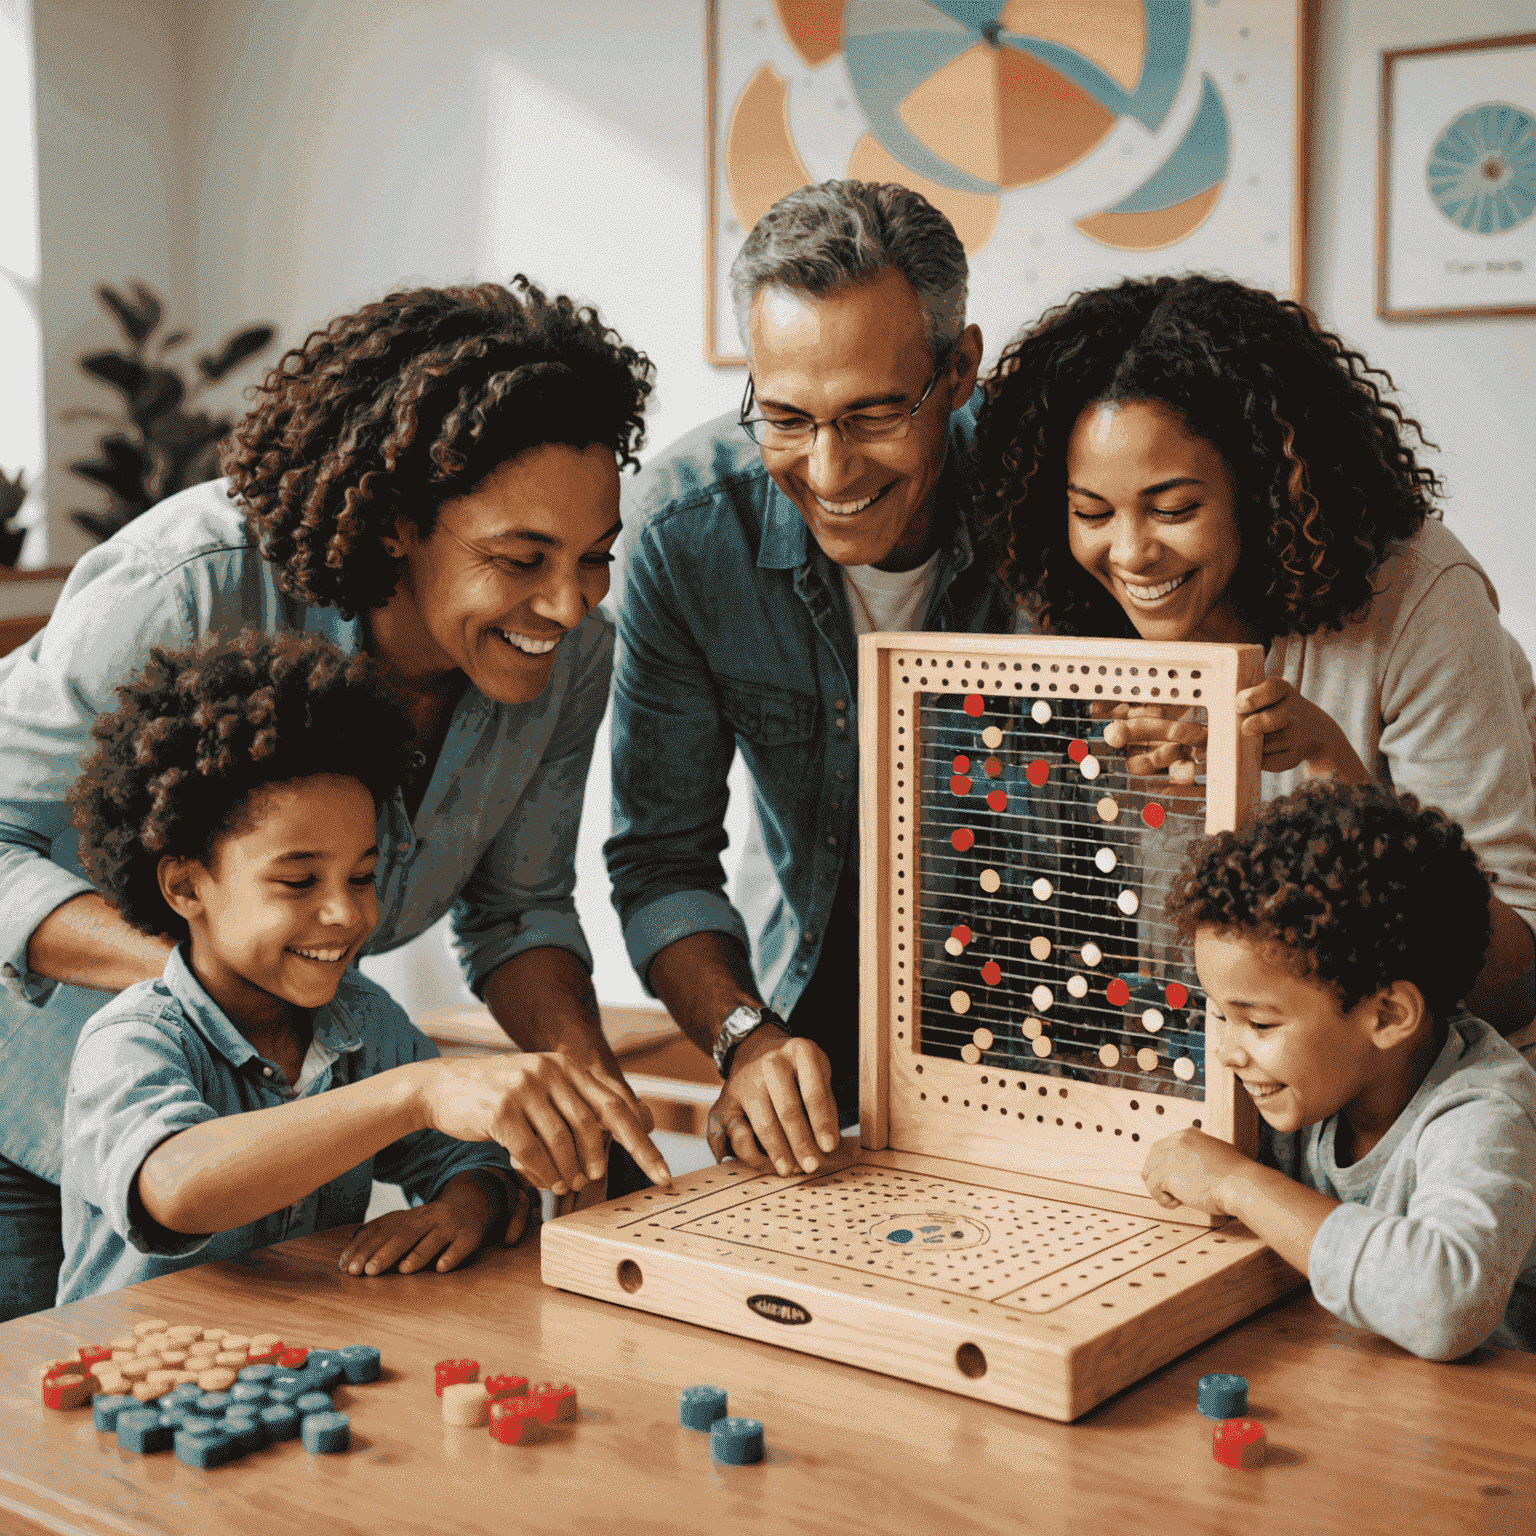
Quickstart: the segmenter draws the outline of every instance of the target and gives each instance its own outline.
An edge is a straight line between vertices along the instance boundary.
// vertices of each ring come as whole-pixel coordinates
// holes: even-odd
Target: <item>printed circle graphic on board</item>
[[[1536,113],[1506,102],[1482,102],[1458,114],[1437,135],[1426,164],[1426,186],[1431,200],[1445,218],[1467,232],[1483,235],[1502,235],[1522,225],[1536,213]]]
[[[936,1250],[951,1251],[973,1247],[986,1243],[990,1235],[987,1226],[969,1217],[943,1211],[897,1213],[880,1217],[867,1230],[867,1236],[875,1244],[931,1252]]]

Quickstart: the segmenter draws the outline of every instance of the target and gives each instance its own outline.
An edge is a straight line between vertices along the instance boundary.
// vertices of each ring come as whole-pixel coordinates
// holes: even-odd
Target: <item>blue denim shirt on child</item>
[[[605,849],[630,959],[643,980],[661,949],[696,932],[728,932],[749,948],[764,995],[779,1013],[788,1015],[814,970],[845,861],[858,857],[857,657],[842,572],[815,544],[798,509],[772,482],[757,447],[728,415],[703,425],[643,471],[626,497],[626,558],[613,712],[613,835]],[[942,542],[924,630],[962,632],[1012,632],[1015,607],[975,555],[971,459],[975,397],[950,417],[946,465],[933,494]],[[723,891],[727,775],[738,746],[750,770],[761,838],[776,879],[752,931]]]
[[[296,1093],[279,1066],[258,1055],[195,978],[180,948],[169,957],[161,979],[135,984],[98,1009],[80,1032],[67,1084],[61,1192],[65,1257],[57,1299],[62,1304],[218,1259],[229,1259],[288,1239],[364,1220],[374,1178],[399,1185],[410,1195],[429,1202],[457,1174],[480,1166],[508,1170],[511,1161],[499,1145],[463,1143],[431,1129],[408,1135],[290,1206],[255,1222],[211,1236],[184,1236],[150,1226],[137,1196],[137,1174],[147,1155],[170,1136],[212,1119],[264,1109],[364,1080],[395,1067],[439,1056],[439,1051],[380,987],[354,970],[345,972],[333,1002],[313,1012],[313,1043]]]
[[[61,1118],[71,1053],[80,1025],[106,1001],[103,993],[55,983],[26,969],[27,946],[37,925],[62,903],[94,889],[83,876],[65,796],[95,744],[88,733],[97,715],[116,708],[116,687],[144,667],[151,646],[183,647],[216,633],[231,637],[243,628],[320,634],[350,653],[361,648],[360,625],[331,607],[308,606],[284,594],[222,482],[209,482],[173,496],[79,559],[44,631],[0,662],[0,1008],[0,1153],[46,1180],[59,1180]],[[574,852],[592,743],[606,707],[614,628],[596,609],[562,642],[549,683],[534,701],[517,705],[498,704],[468,685],[461,697],[413,825],[399,796],[379,810],[379,921],[365,952],[385,952],[419,935],[450,910],[464,968],[477,993],[498,965],[531,948],[559,946],[592,963],[574,908]]]

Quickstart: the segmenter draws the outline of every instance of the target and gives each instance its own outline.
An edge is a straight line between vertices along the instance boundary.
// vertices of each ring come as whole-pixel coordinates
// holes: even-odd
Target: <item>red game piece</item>
[[[957,775],[966,775],[970,769],[970,761],[967,755],[957,755],[952,762],[952,772]]]
[[[1247,1419],[1234,1419],[1221,1422],[1213,1431],[1212,1448],[1213,1457],[1223,1465],[1233,1469],[1250,1469],[1264,1465],[1266,1457],[1266,1436],[1263,1424]]]
[[[1168,984],[1165,989],[1165,997],[1171,1007],[1180,1008],[1184,1006],[1188,999],[1188,989],[1182,984],[1174,982]]]
[[[87,1405],[99,1389],[99,1383],[91,1373],[77,1371],[51,1374],[44,1379],[42,1385],[42,1400],[44,1407],[57,1410],[71,1409]]]
[[[1108,982],[1106,989],[1106,997],[1113,1006],[1123,1006],[1129,1001],[1129,987],[1120,977]]]
[[[964,796],[969,794],[972,787],[972,780],[968,777],[956,775],[950,778],[950,788],[952,793],[957,796]]]
[[[971,694],[966,697],[963,706],[966,713],[973,718],[978,717],[984,712],[984,702],[982,696],[978,694]]]
[[[974,835],[969,829],[961,828],[953,832],[951,836],[951,842],[956,851],[963,853],[968,851],[974,845]]]
[[[1008,798],[1005,792],[999,788],[990,792],[987,796],[988,807],[995,812],[1001,812],[1005,810],[1008,802]]]
[[[436,1363],[434,1367],[437,1395],[441,1396],[444,1386],[477,1381],[480,1369],[479,1362],[471,1359],[446,1359]]]
[[[1089,750],[1087,742],[1080,739],[1074,739],[1067,748],[1069,758],[1075,763],[1082,763],[1087,757]]]
[[[534,1444],[545,1438],[548,1432],[537,1411],[538,1405],[529,1397],[505,1397],[492,1402],[489,1409],[489,1435],[500,1443],[511,1445],[525,1445]]]
[[[494,1400],[510,1397],[527,1397],[529,1392],[528,1377],[507,1374],[502,1374],[486,1378],[483,1385],[488,1396]]]
[[[539,1420],[545,1424],[574,1421],[579,1418],[576,1389],[568,1384],[557,1384],[545,1382],[530,1389],[529,1396]]]
[[[1149,828],[1157,829],[1163,825],[1165,818],[1164,808],[1155,803],[1149,803],[1142,811],[1142,819]]]
[[[1002,978],[1001,968],[996,961],[990,961],[982,966],[981,971],[982,980],[991,987],[999,984]]]
[[[1026,769],[1026,778],[1031,785],[1039,787],[1045,784],[1049,775],[1049,765],[1043,760],[1037,759],[1029,764]]]
[[[972,940],[972,933],[969,927],[963,923],[954,927],[951,932],[951,937],[963,946],[968,945]]]
[[[295,1371],[304,1368],[308,1357],[308,1348],[295,1346],[285,1346],[278,1349],[271,1363],[286,1371]]]
[[[88,1370],[101,1360],[110,1360],[113,1351],[110,1345],[81,1345],[78,1352],[80,1362]]]

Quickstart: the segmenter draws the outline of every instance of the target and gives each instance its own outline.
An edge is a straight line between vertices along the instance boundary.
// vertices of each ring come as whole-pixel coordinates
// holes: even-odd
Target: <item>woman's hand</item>
[[[535,1187],[563,1195],[605,1175],[608,1135],[622,1143],[651,1180],[665,1184],[671,1174],[620,1085],[557,1051],[436,1060],[416,1065],[423,1124],[462,1141],[497,1141],[508,1151],[515,1169]]]
[[[1126,752],[1126,771],[1131,777],[1165,774],[1169,784],[1193,786],[1198,764],[1204,760],[1207,732],[1194,709],[1176,705],[1109,703],[1097,701],[1091,707],[1091,718],[1109,720],[1103,732],[1106,746]]]
[[[1336,722],[1320,707],[1303,697],[1291,684],[1281,677],[1270,677],[1236,696],[1240,735],[1262,738],[1262,769],[1267,772],[1283,772],[1302,765],[1308,777],[1332,777],[1351,784],[1371,782],[1371,776]]]
[[[1224,1141],[1197,1130],[1187,1129],[1160,1139],[1150,1148],[1142,1170],[1143,1181],[1159,1204],[1170,1210],[1182,1205],[1211,1214],[1235,1214],[1229,1181],[1258,1165]]]
[[[449,1272],[477,1249],[485,1239],[494,1205],[476,1173],[463,1173],[450,1180],[436,1200],[410,1210],[390,1212],[358,1228],[339,1258],[338,1266],[353,1275],[375,1276],[397,1266],[401,1274],[413,1273],[434,1263],[437,1273]],[[512,1180],[513,1214],[505,1235],[506,1242],[515,1242],[525,1228],[529,1213],[529,1191],[516,1180]]]

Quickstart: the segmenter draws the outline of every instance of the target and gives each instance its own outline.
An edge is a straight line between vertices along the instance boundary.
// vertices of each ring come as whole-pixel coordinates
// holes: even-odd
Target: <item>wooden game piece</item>
[[[1263,1466],[1266,1460],[1266,1433],[1261,1423],[1244,1418],[1229,1420],[1217,1425],[1213,1432],[1212,1453],[1215,1460],[1232,1469],[1251,1469]]]
[[[279,1334],[267,1332],[251,1335],[249,1349],[254,1350],[264,1350],[282,1347],[282,1339]]]
[[[333,1407],[333,1402],[329,1393],[318,1391],[311,1391],[303,1394],[293,1401],[292,1405],[301,1416],[307,1417],[313,1414],[329,1412]]]
[[[973,1033],[972,1042],[979,1050],[984,1052],[992,1049],[994,1042],[994,1037],[992,1031],[984,1027],[979,1027]]]
[[[961,1047],[961,1059],[970,1064],[975,1064],[979,1062],[981,1057],[981,1050],[973,1043],[969,1043]]]
[[[170,1382],[152,1382],[145,1380],[134,1383],[130,1394],[141,1403],[153,1403],[170,1392],[174,1384]]]
[[[188,1358],[188,1352],[183,1348],[169,1347],[160,1351],[160,1359],[162,1364],[167,1367],[178,1368],[183,1367]]]
[[[126,1410],[138,1410],[140,1406],[133,1397],[122,1394],[98,1394],[92,1399],[93,1427],[97,1432],[115,1432],[118,1417]]]
[[[147,1378],[148,1374],[158,1366],[158,1356],[137,1356],[120,1363],[121,1374],[131,1382],[140,1382]]]
[[[202,1330],[199,1326],[182,1324],[169,1327],[166,1331],[168,1337],[180,1347],[185,1348],[201,1340]]]
[[[715,1421],[710,1428],[710,1448],[712,1457],[718,1462],[728,1465],[745,1465],[762,1461],[765,1451],[763,1425],[755,1419],[726,1416]]]
[[[101,1361],[110,1361],[113,1353],[111,1345],[81,1345],[77,1352],[80,1363],[88,1370]]]
[[[1248,1409],[1248,1382],[1244,1376],[1224,1373],[1209,1373],[1199,1378],[1197,1385],[1196,1407],[1198,1412],[1207,1417],[1218,1420],[1240,1419],[1246,1417]]]
[[[444,1423],[459,1426],[478,1427],[487,1423],[489,1400],[482,1385],[475,1382],[447,1383],[441,1391],[441,1412]]]
[[[1191,1057],[1181,1056],[1174,1061],[1173,1068],[1176,1077],[1183,1081],[1192,1081],[1196,1070],[1195,1062]]]
[[[119,1367],[129,1360],[138,1358],[137,1348],[128,1350],[114,1349],[111,1355],[111,1362]]]
[[[533,1399],[524,1397],[506,1397],[490,1403],[488,1415],[490,1436],[501,1444],[524,1446],[538,1444],[549,1436],[550,1431],[539,1419]]]
[[[226,1333],[220,1342],[224,1353],[237,1352],[244,1354],[249,1351],[252,1341],[249,1336],[231,1333]]]
[[[227,1367],[217,1367],[196,1373],[196,1382],[207,1392],[225,1392],[237,1379],[236,1371]]]
[[[1159,1064],[1159,1056],[1156,1050],[1149,1047],[1143,1047],[1137,1051],[1136,1056],[1137,1065],[1143,1073],[1150,1073],[1156,1070]]]
[[[437,1393],[440,1397],[445,1385],[477,1381],[479,1377],[480,1367],[478,1361],[467,1359],[446,1359],[435,1363],[434,1370]]]
[[[137,1335],[131,1333],[110,1341],[110,1346],[113,1351],[126,1351],[130,1353],[136,1353],[139,1340]]]
[[[715,1421],[726,1416],[728,1409],[728,1395],[725,1390],[710,1385],[697,1385],[683,1388],[679,1396],[679,1422],[683,1427],[700,1431],[708,1431]]]
[[[171,1325],[166,1319],[153,1318],[140,1321],[132,1327],[132,1332],[136,1339],[141,1339],[149,1335],[166,1331]]]
[[[280,1351],[277,1347],[263,1348],[258,1348],[254,1346],[246,1352],[246,1363],[253,1365],[261,1365],[274,1364]]]
[[[346,1381],[351,1385],[366,1384],[379,1380],[381,1373],[381,1355],[376,1347],[364,1345],[350,1345],[342,1348],[337,1352]]]
[[[118,1417],[115,1425],[119,1447],[134,1454],[152,1454],[171,1449],[175,1438],[176,1425],[165,1422],[165,1417],[157,1408],[123,1412]]]
[[[77,1371],[56,1374],[45,1378],[42,1384],[42,1403],[45,1408],[56,1410],[68,1410],[88,1405],[99,1390],[99,1384],[93,1375]]]
[[[580,1417],[576,1389],[567,1383],[557,1384],[546,1382],[530,1388],[529,1398],[534,1403],[536,1414],[540,1421],[547,1424],[577,1421]]]
[[[347,1451],[350,1443],[350,1419],[346,1414],[335,1412],[322,1412],[305,1416],[301,1426],[301,1438],[305,1449],[312,1454],[334,1454]]]
[[[214,1356],[214,1366],[237,1369],[249,1364],[246,1350],[229,1350],[225,1349]]]
[[[269,1444],[299,1437],[302,1422],[301,1415],[290,1404],[270,1403],[261,1407],[258,1416]]]
[[[90,1371],[98,1383],[98,1392],[109,1395],[116,1395],[129,1392],[130,1385],[119,1370],[107,1362],[100,1362]]]
[[[237,1437],[231,1435],[221,1422],[206,1421],[201,1424],[185,1423],[174,1435],[174,1451],[177,1460],[188,1466],[201,1469],[210,1468],[236,1460],[245,1453]]]
[[[485,1378],[483,1385],[488,1399],[492,1401],[511,1396],[529,1396],[529,1383],[527,1377],[510,1374],[499,1374]]]
[[[160,1385],[169,1389],[179,1385],[182,1373],[175,1368],[161,1367],[150,1371],[145,1379],[146,1385]]]

